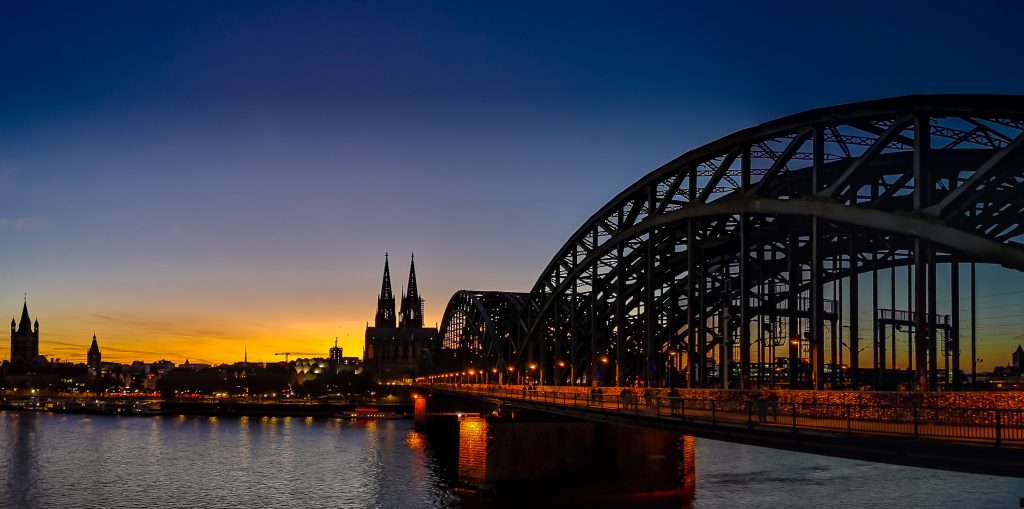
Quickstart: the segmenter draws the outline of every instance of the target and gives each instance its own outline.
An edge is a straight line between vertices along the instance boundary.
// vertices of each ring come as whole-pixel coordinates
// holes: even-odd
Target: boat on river
[[[387,410],[383,410],[373,407],[358,407],[352,410],[342,412],[335,415],[338,417],[348,419],[386,420],[387,419],[399,419],[407,417],[404,413],[396,412]]]

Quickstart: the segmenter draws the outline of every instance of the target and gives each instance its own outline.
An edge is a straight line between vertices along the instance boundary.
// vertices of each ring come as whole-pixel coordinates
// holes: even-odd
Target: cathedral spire
[[[392,290],[388,257],[386,252],[385,259],[384,272],[382,282],[381,292],[378,298],[378,305],[375,320],[375,327],[387,327],[394,328],[396,319],[395,308],[395,298]]]
[[[414,257],[413,253],[411,260],[407,294],[410,299],[415,299],[418,301],[419,297],[416,280]]]
[[[385,256],[385,262],[384,269],[381,292],[379,298],[383,299],[386,298],[394,298],[392,290],[388,258],[388,254],[386,251]]]
[[[400,327],[421,328],[423,325],[423,304],[418,292],[415,269],[414,253],[411,258],[408,286],[403,291],[401,310],[401,320]]]
[[[32,328],[32,322],[29,316],[27,308],[27,298],[23,305],[23,309],[21,317],[19,322],[18,329],[18,333],[24,333],[31,332]]]

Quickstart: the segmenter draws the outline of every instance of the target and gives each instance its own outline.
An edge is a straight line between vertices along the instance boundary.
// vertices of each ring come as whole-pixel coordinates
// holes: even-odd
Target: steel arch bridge
[[[943,315],[937,305],[940,264],[952,302],[960,302],[960,264],[970,264],[973,306],[974,263],[991,263],[1024,271],[1024,96],[934,95],[901,97],[812,110],[748,128],[688,152],[641,178],[592,215],[557,252],[528,294],[458,292],[452,299],[442,321],[443,356],[464,367],[467,360],[488,369],[514,369],[546,384],[624,384],[641,379],[653,385],[672,385],[680,375],[688,386],[745,387],[767,375],[767,355],[789,350],[789,383],[818,389],[843,383],[842,366],[848,363],[852,385],[859,385],[861,334],[869,330],[872,368],[882,374],[888,363],[885,328],[905,325],[913,336],[906,354],[918,390],[962,382],[962,376],[940,376],[938,361],[942,357],[955,374],[960,365],[959,305]],[[904,267],[909,282],[906,309],[896,309],[896,267]],[[797,367],[805,353],[809,360],[805,373]],[[861,307],[869,309],[871,318],[861,324]],[[880,309],[880,292],[892,303]]]
[[[473,291],[461,290],[452,296],[446,307],[439,333],[442,341],[439,368],[444,371],[466,370],[471,369],[485,371],[490,370],[494,378],[504,379],[507,369],[515,359],[519,358],[522,332],[527,328],[522,319],[526,294],[494,291]]]

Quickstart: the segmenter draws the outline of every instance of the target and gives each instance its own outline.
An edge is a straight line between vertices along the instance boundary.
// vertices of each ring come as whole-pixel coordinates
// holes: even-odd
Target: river
[[[352,422],[334,419],[295,418],[123,417],[38,413],[0,412],[0,506],[16,508],[132,508],[136,507],[207,508],[263,507],[276,508],[433,508],[481,505],[455,490],[454,447],[413,429],[411,421]],[[1024,494],[1024,479],[953,473],[832,458],[698,439],[696,443],[696,498],[686,506],[690,509],[735,508],[975,507],[1016,508]],[[544,500],[534,500],[521,507],[545,507]]]

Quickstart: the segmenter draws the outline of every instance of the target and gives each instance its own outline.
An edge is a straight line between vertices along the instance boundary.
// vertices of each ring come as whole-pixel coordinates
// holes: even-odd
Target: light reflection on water
[[[0,507],[74,507],[78,508],[191,507],[231,508],[238,507],[446,507],[454,505],[441,471],[427,448],[405,445],[425,441],[406,420],[358,425],[331,419],[265,418],[154,417],[138,418],[0,412]]]
[[[434,436],[413,430],[411,421],[351,422],[333,419],[168,417],[138,418],[0,412],[0,507],[79,507],[83,508],[174,507],[273,507],[402,508],[456,507],[460,504],[449,488],[454,484],[451,452],[458,445],[439,442]],[[772,450],[698,439],[696,445],[697,496],[692,509],[779,507],[1017,507],[1019,497],[1024,496],[1024,480],[882,465]]]

